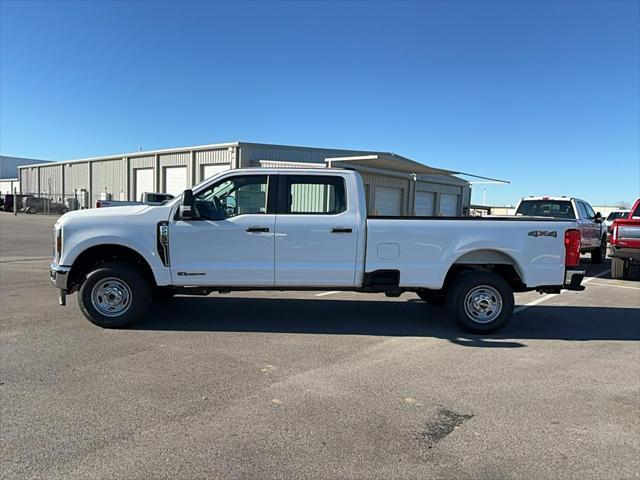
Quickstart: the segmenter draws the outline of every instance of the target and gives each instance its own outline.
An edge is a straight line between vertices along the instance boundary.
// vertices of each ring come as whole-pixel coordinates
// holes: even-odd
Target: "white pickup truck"
[[[585,271],[579,268],[580,236],[575,221],[524,217],[457,218],[435,217],[367,217],[364,183],[358,173],[347,169],[318,169],[259,168],[226,171],[203,182],[162,206],[131,206],[69,212],[55,224],[54,261],[50,269],[51,282],[60,290],[60,303],[64,306],[66,295],[77,291],[81,311],[92,322],[103,327],[124,327],[145,315],[153,298],[168,298],[176,294],[206,295],[214,291],[253,290],[338,290],[385,293],[389,297],[412,291],[431,304],[447,304],[451,315],[469,331],[477,333],[495,332],[510,320],[514,306],[513,292],[533,290],[558,294],[562,288],[580,290]]]

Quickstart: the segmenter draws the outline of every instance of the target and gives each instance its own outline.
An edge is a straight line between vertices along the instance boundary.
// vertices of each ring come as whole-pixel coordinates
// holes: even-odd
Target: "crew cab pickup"
[[[69,212],[55,223],[54,261],[50,269],[51,280],[60,291],[60,304],[65,304],[66,295],[77,291],[80,309],[91,322],[103,327],[124,327],[144,316],[153,298],[184,294],[200,295],[237,290],[345,290],[398,296],[404,292],[415,292],[428,303],[447,304],[451,315],[470,331],[480,333],[496,331],[510,320],[514,306],[514,292],[533,290],[557,294],[563,289],[581,290],[584,271],[579,268],[580,235],[573,220],[517,217],[367,217],[365,188],[360,175],[352,170],[324,168],[312,169],[262,168],[231,170],[215,175],[162,206],[132,206]]]
[[[542,197],[528,197],[521,199],[516,211],[516,215],[550,217],[555,218],[576,220],[577,224],[576,228],[581,232],[581,253],[590,253],[593,263],[603,263],[606,258],[607,250],[607,232],[606,227],[603,223],[603,218],[600,212],[595,213],[589,203],[578,198],[546,196]]]
[[[614,220],[612,228],[609,253],[612,258],[612,277],[616,279],[624,279],[628,278],[631,266],[636,265],[640,265],[640,199],[638,199],[633,207],[626,217]]]

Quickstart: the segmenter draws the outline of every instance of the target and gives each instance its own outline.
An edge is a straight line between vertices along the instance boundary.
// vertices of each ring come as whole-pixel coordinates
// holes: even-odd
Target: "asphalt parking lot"
[[[500,334],[483,337],[464,334],[440,308],[426,305],[409,293],[397,298],[348,293],[239,293],[201,297],[179,297],[154,307],[146,319],[128,330],[102,330],[82,318],[73,295],[65,308],[57,306],[57,294],[48,281],[53,217],[0,215],[0,413],[1,478],[140,478],[476,478],[481,479],[640,478],[640,282],[611,280],[608,263],[592,266],[587,258],[587,290],[543,297],[536,293],[517,294],[518,314]]]

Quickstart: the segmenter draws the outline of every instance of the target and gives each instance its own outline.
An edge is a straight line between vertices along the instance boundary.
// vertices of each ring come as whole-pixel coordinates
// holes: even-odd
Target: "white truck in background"
[[[175,197],[172,195],[167,193],[145,192],[141,194],[141,202],[133,201],[103,200],[96,201],[95,208],[102,208],[123,206],[136,205],[162,205]]]
[[[144,316],[154,298],[183,294],[206,295],[214,291],[253,290],[344,290],[397,296],[405,292],[414,292],[428,303],[447,304],[451,316],[470,332],[487,333],[500,329],[510,320],[514,306],[514,292],[533,290],[557,294],[563,289],[580,290],[585,271],[579,268],[580,236],[575,220],[520,217],[491,218],[453,217],[367,217],[363,180],[357,172],[343,169],[314,169],[260,168],[230,170],[208,179],[161,206],[140,205],[71,212],[61,217],[55,225],[55,257],[50,269],[51,280],[60,291],[60,304],[65,304],[66,295],[77,291],[80,309],[91,322],[103,327],[124,327]]]

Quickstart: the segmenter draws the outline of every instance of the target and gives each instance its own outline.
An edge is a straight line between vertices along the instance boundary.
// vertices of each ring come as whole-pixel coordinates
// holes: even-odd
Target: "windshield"
[[[627,216],[629,212],[627,211],[614,211],[616,212],[612,212],[608,215],[606,220],[609,221],[616,220],[614,219],[625,217]]]
[[[516,215],[533,216],[540,216],[567,219],[575,219],[575,213],[570,201],[552,200],[529,200],[521,202],[516,212]]]

